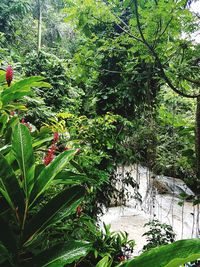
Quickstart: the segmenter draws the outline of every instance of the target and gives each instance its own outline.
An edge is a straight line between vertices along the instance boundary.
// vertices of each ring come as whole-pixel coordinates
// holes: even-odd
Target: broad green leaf
[[[36,148],[34,147],[40,146],[44,143],[51,141],[53,138],[54,137],[45,137],[47,138],[39,139],[35,139],[33,143],[33,147]]]
[[[52,199],[34,216],[30,222],[26,225],[24,233],[24,242],[25,242],[33,238],[37,233],[41,232],[54,223],[58,221],[62,218],[67,216],[71,214],[79,204],[82,200],[83,196],[84,196],[86,191],[84,187],[80,186],[75,186],[65,190],[56,196]]]
[[[11,150],[8,152],[9,153],[5,155],[5,157],[9,165],[10,163],[10,165],[15,161],[15,157],[13,153],[13,150]]]
[[[98,262],[96,266],[97,267],[110,267],[112,264],[112,259],[111,259],[107,256],[106,256]]]
[[[34,77],[29,77],[19,81],[13,84],[7,89],[5,90],[3,95],[5,95],[9,92],[14,92],[18,90],[20,90],[25,87],[28,86],[28,87],[32,86],[33,83],[42,81],[43,79],[44,81],[44,77],[40,76],[32,76]]]
[[[178,267],[182,264],[184,264],[188,262],[197,260],[200,256],[200,239],[190,239],[186,240],[181,240],[174,243],[159,247],[152,249],[151,250],[144,253],[134,259],[119,265],[121,267],[147,267],[145,266],[152,267]]]
[[[74,184],[80,184],[86,182],[95,183],[95,180],[92,179],[87,177],[85,174],[78,174],[71,171],[69,171],[63,170],[65,171],[61,171],[56,177],[55,176],[54,183],[59,184],[63,184],[67,185]]]
[[[13,93],[10,93],[4,96],[2,99],[4,109],[7,109],[5,108],[9,106],[7,104],[15,100],[18,100],[25,96],[30,94],[32,92],[29,90],[26,90],[17,92]]]
[[[16,177],[14,172],[11,167],[8,163],[4,156],[0,154],[0,190],[3,195],[8,202],[12,209],[14,209],[17,213],[22,215],[24,210],[24,197],[22,193],[22,191],[18,183],[18,181]]]
[[[4,78],[6,73],[4,70],[0,70],[0,75],[4,75]],[[1,53],[3,51],[1,50],[0,50]]]
[[[4,114],[0,114],[0,134],[3,134],[3,132],[6,126],[7,121],[8,123],[9,117],[7,113],[2,113]]]
[[[6,73],[2,74],[0,72],[0,83],[4,82],[5,80],[6,82],[5,74]]]
[[[20,124],[16,125],[13,132],[12,141],[12,148],[14,152],[14,155],[20,167],[25,191],[26,197],[28,197],[32,188],[34,179],[35,166],[35,162],[33,152],[31,136],[29,131],[27,127],[24,125],[20,123]]]
[[[9,259],[9,255],[8,251],[4,245],[0,242],[0,264],[4,263],[5,261]]]
[[[37,267],[62,267],[67,265],[65,264],[69,264],[87,255],[87,254],[91,249],[91,244],[83,241],[77,241],[71,240],[64,243],[56,245],[49,249],[41,253],[37,256],[35,257],[34,262],[36,263]]]
[[[43,83],[44,78],[40,76],[37,76],[33,77],[29,77],[17,82],[7,89],[2,92],[2,100],[4,105],[11,101],[15,100],[13,99],[18,99],[30,93],[30,89],[33,87],[51,87],[48,83],[44,82]]]
[[[4,188],[4,184],[2,182],[0,177],[0,192],[6,201],[8,205],[9,205],[12,210],[15,210],[14,206],[11,199],[10,198],[9,194],[8,193]]]
[[[15,104],[10,104],[6,105],[3,107],[5,111],[6,110],[10,111],[15,110],[21,110],[25,111],[28,110],[26,106],[20,103],[13,103]]]
[[[9,144],[11,143],[13,130],[16,124],[17,125],[19,122],[19,118],[17,116],[13,116],[13,117],[9,119],[6,125],[6,128],[4,132],[5,138],[5,142],[6,144],[10,143]]]
[[[31,193],[31,204],[46,190],[51,183],[52,181],[55,177],[68,163],[74,156],[76,152],[77,151],[73,149],[71,150],[65,151],[56,157],[49,165],[44,168],[40,174],[35,182],[34,186]]]

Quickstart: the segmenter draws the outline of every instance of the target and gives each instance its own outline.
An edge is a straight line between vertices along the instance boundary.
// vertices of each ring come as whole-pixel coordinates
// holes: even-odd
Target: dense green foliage
[[[165,224],[160,223],[159,221],[155,219],[155,220],[149,222],[144,225],[144,226],[148,226],[150,229],[142,235],[147,237],[147,243],[143,248],[144,251],[149,250],[152,248],[154,248],[162,245],[166,245],[175,241],[175,235],[176,235],[173,231],[173,229],[171,225]]]
[[[1,0],[0,11],[0,200],[0,266],[41,266],[114,267],[121,261],[128,259],[134,248],[134,241],[129,240],[126,233],[112,233],[109,226],[104,226],[102,230],[98,225],[98,216],[112,203],[125,203],[127,196],[125,189],[117,190],[115,185],[120,181],[137,189],[138,185],[128,172],[122,178],[120,173],[116,174],[117,167],[134,164],[146,165],[152,172],[182,178],[194,192],[199,194],[200,186],[200,100],[198,95],[200,82],[199,64],[200,60],[200,44],[192,38],[199,28],[199,14],[191,11],[189,6],[196,1],[154,0],[117,0],[113,1],[79,0]],[[169,245],[165,245],[175,240],[171,226],[160,224],[155,220],[148,224],[153,228],[145,234],[150,238],[146,250],[162,245],[167,246],[151,250],[122,266],[152,266],[169,267],[180,265],[199,258],[199,240],[182,241]],[[198,194],[194,201],[195,206],[199,204]],[[141,201],[141,196],[132,196]],[[177,253],[171,253],[175,248]]]

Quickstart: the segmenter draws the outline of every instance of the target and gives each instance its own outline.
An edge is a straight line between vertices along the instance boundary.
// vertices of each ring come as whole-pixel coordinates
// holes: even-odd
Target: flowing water
[[[136,244],[134,254],[136,255],[141,252],[142,248],[146,243],[146,239],[143,235],[148,229],[143,227],[145,223],[149,222],[154,218],[159,220],[162,223],[166,223],[172,225],[173,229],[176,234],[176,240],[199,237],[199,231],[200,227],[199,218],[199,206],[193,206],[192,202],[180,200],[179,194],[184,192],[188,195],[193,195],[193,192],[179,179],[163,176],[155,176],[146,168],[139,165],[134,165],[134,166],[119,168],[117,173],[122,173],[127,172],[131,173],[132,178],[137,182],[139,188],[133,188],[130,186],[126,187],[127,191],[132,198],[128,198],[125,206],[110,207],[106,213],[102,216],[101,221],[111,225],[111,229],[114,231],[125,231],[129,234],[129,238],[135,240]],[[124,184],[119,182],[117,186],[119,190]],[[134,198],[136,196],[140,196],[140,199]]]

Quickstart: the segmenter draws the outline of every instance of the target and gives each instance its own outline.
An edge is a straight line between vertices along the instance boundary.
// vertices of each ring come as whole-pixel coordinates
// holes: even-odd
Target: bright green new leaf
[[[5,72],[3,71],[1,71],[0,74],[0,83],[5,82],[6,82]]]
[[[33,186],[34,175],[35,169],[35,161],[33,153],[32,142],[30,133],[28,129],[25,125],[21,124],[19,124],[15,126],[12,138],[12,148],[17,161],[21,170],[22,179],[26,196],[28,197]]]
[[[77,151],[73,149],[71,150],[65,151],[56,157],[49,165],[44,168],[40,174],[35,182],[34,186],[31,193],[31,204],[46,190],[51,183],[51,182],[55,177],[68,163],[74,156],[76,152]]]
[[[151,250],[144,253],[134,259],[119,265],[121,267],[147,267],[145,266],[152,267],[178,267],[182,264],[184,264],[188,262],[197,260],[200,256],[200,239],[191,239],[187,240],[181,240],[174,243],[159,247],[152,249]]]
[[[40,148],[41,145],[52,140],[54,138],[52,137],[45,137],[47,138],[39,139],[35,139],[33,143],[33,148],[37,147],[38,145]]]
[[[97,267],[110,267],[112,264],[112,259],[111,259],[107,256],[106,256],[98,262],[96,266]]]
[[[35,76],[33,77],[29,77],[24,79],[20,81],[15,83],[8,88],[3,91],[1,95],[2,97],[2,101],[4,105],[16,99],[18,99],[30,93],[30,89],[33,87],[51,87],[49,83],[43,82],[44,78],[40,76]]]

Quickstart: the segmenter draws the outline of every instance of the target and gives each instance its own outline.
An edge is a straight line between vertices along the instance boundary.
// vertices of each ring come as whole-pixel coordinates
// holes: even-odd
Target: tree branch
[[[183,77],[184,79],[198,86],[200,86],[200,79],[198,80],[199,79],[196,80],[190,77]]]
[[[160,70],[160,74],[163,79],[174,92],[184,97],[191,98],[197,98],[199,95],[200,97],[199,93],[198,95],[193,95],[187,94],[183,92],[176,88],[166,74],[160,59],[156,52],[153,48],[147,41],[144,36],[141,26],[139,18],[138,8],[138,4],[137,0],[133,0],[134,2],[137,25],[140,35],[144,45],[148,48],[150,52],[155,59],[156,63],[157,63]]]

